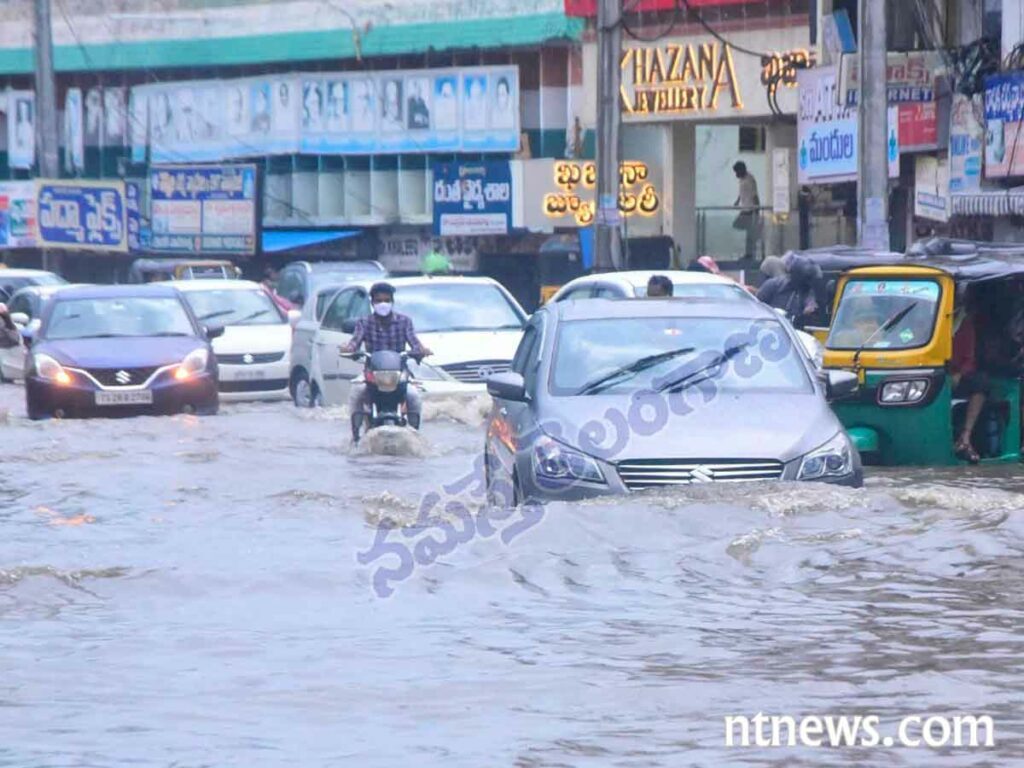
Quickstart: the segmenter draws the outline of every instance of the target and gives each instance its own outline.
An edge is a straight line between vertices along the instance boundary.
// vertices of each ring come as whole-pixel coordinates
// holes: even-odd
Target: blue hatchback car
[[[177,290],[169,286],[153,285],[75,287],[55,295],[43,315],[39,329],[26,335],[29,348],[25,379],[27,412],[31,419],[95,415],[114,416],[154,413],[194,412],[206,415],[218,412],[218,371],[210,340],[223,333],[223,327],[201,325]]]

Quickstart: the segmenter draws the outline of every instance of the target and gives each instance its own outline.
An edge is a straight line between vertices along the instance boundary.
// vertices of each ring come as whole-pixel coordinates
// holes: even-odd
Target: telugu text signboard
[[[512,183],[510,167],[507,161],[493,161],[473,163],[439,163],[434,165],[433,230],[435,235],[446,236],[508,235],[512,210]]]
[[[74,250],[124,252],[128,250],[127,219],[124,181],[69,181],[40,179],[36,181],[36,193],[38,204],[39,245]]]
[[[800,183],[849,181],[856,178],[858,167],[858,129],[856,108],[839,105],[837,98],[838,78],[835,66],[800,71],[797,76],[799,87],[798,136],[798,178]]]
[[[972,97],[957,93],[953,95],[950,119],[949,150],[949,189],[951,193],[960,193],[980,190],[985,140],[984,111],[983,97],[979,95]]]
[[[174,166],[152,167],[149,178],[151,207],[152,251],[228,254],[253,254],[257,241],[257,198],[256,167],[252,165],[227,165],[223,166]]]
[[[986,178],[1001,178],[1024,175],[1024,138],[1021,134],[1024,120],[1024,71],[1015,71],[990,76],[985,79],[985,109],[986,131],[984,173]]]

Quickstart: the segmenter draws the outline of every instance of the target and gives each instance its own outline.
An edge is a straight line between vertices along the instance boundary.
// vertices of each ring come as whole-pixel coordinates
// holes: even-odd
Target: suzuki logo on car
[[[492,368],[488,366],[481,366],[477,371],[478,377],[482,380],[484,380],[495,374],[496,371]]]
[[[126,385],[130,383],[132,379],[131,374],[127,371],[123,370],[119,370],[115,375],[115,379],[119,384]]]
[[[254,359],[253,355],[249,353],[245,353],[242,358],[243,363],[248,365],[253,363]]]
[[[690,470],[690,478],[692,483],[707,483],[714,482],[715,478],[714,474],[714,470],[707,466],[699,465]]]

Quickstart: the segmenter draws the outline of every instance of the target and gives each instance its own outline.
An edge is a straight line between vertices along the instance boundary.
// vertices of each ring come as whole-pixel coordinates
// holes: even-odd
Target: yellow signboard
[[[622,72],[621,102],[624,113],[628,115],[678,115],[690,113],[713,113],[719,110],[719,99],[724,93],[733,109],[741,111],[744,107],[731,46],[714,41],[705,43],[671,43],[655,47],[628,47],[623,53],[620,64]]]
[[[596,207],[593,192],[596,186],[596,167],[594,162],[560,161],[554,164],[554,182],[559,191],[545,195],[543,201],[544,215],[554,220],[571,215],[579,227],[593,224],[596,216]],[[653,184],[647,182],[649,170],[645,163],[632,161],[621,163],[620,170],[619,210],[625,216],[653,216],[659,211],[660,198]]]

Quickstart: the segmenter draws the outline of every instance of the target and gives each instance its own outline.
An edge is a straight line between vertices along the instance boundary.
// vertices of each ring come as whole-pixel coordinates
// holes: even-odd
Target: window
[[[361,290],[356,290],[354,299],[351,302],[346,311],[345,318],[348,320],[354,320],[367,315],[370,313],[370,302],[366,293]]]
[[[31,319],[33,316],[32,304],[29,298],[25,293],[14,297],[8,306],[10,314],[20,313],[24,313]]]
[[[337,289],[320,292],[317,296],[315,310],[315,315],[316,319],[322,318],[328,302],[337,294]]]
[[[569,291],[558,299],[559,302],[563,301],[574,300],[589,298],[592,296],[593,286],[590,284],[585,284]]]
[[[512,363],[512,370],[524,377],[525,391],[532,393],[536,386],[538,348],[541,338],[539,323],[535,323],[527,327]]]
[[[325,330],[330,330],[341,331],[343,322],[347,315],[346,311],[351,303],[355,295],[354,290],[348,290],[337,294],[333,302],[330,303],[323,317],[322,326]]]
[[[605,285],[598,285],[594,287],[593,298],[621,298],[623,294],[621,290],[613,286]]]
[[[857,349],[863,346],[868,349],[909,349],[925,346],[932,336],[941,293],[939,284],[932,280],[873,279],[851,280],[845,285],[826,345],[830,349]],[[881,330],[895,319],[889,330]]]
[[[304,283],[302,276],[297,270],[285,270],[280,278],[277,290],[278,294],[293,303],[300,304],[304,302],[304,294],[303,296]]]
[[[738,148],[740,153],[761,153],[765,151],[766,145],[766,130],[764,127],[752,126],[740,126]]]

